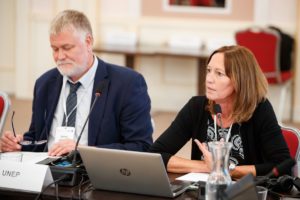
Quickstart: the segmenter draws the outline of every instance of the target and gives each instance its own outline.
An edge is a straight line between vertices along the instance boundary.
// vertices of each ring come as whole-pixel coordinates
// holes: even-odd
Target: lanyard
[[[228,131],[227,136],[225,141],[228,142],[229,140],[230,139],[232,126],[233,125],[232,123]],[[214,126],[215,132],[217,135],[217,118],[215,114],[214,116]],[[221,128],[223,128],[222,126]]]

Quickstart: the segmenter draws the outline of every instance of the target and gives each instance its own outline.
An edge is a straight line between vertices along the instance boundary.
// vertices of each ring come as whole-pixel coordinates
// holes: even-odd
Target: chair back
[[[7,115],[10,107],[10,100],[7,94],[3,92],[0,91],[0,135],[1,135]]]
[[[235,34],[237,44],[245,47],[252,51],[252,52],[256,58],[259,65],[269,82],[281,83],[280,60],[280,41],[281,39],[279,34],[275,30],[256,27],[257,28],[250,28],[245,30],[239,31]]]
[[[295,159],[296,161],[300,161],[299,159],[300,143],[300,133],[298,129],[290,127],[282,126],[281,127],[282,133],[288,146],[290,153],[291,157]]]
[[[235,37],[237,44],[245,47],[249,49],[254,55],[259,65],[267,80],[270,85],[272,84],[281,88],[280,91],[278,110],[276,113],[279,122],[281,122],[283,118],[285,112],[286,102],[286,94],[289,90],[291,95],[290,100],[290,113],[289,117],[291,121],[293,118],[294,92],[294,84],[292,84],[293,79],[293,75],[292,70],[281,71],[280,65],[280,61],[281,37],[278,31],[270,28],[264,28],[256,27],[236,32]]]

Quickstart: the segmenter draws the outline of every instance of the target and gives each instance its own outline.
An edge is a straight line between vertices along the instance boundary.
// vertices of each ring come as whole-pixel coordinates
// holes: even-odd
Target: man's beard
[[[86,68],[86,66],[82,66],[72,61],[57,61],[57,67],[59,71],[62,75],[67,76],[70,78],[75,77],[79,77],[85,72]],[[69,65],[68,67],[64,67],[64,65]]]

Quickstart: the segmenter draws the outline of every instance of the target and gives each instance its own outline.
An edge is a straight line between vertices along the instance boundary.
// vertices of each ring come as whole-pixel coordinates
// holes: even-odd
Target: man
[[[36,82],[34,90],[34,96],[32,112],[32,119],[29,131],[25,133],[24,137],[20,135],[14,136],[10,131],[6,131],[1,139],[1,148],[3,152],[26,150],[35,151],[43,151],[47,149],[50,156],[59,156],[74,151],[76,141],[82,129],[83,133],[79,144],[108,148],[142,151],[147,151],[152,142],[152,129],[150,113],[150,99],[147,92],[147,86],[143,77],[132,70],[107,63],[97,58],[92,52],[93,36],[90,22],[83,13],[72,10],[65,10],[57,15],[53,20],[50,29],[50,42],[57,68],[50,70],[41,76]],[[83,129],[84,122],[88,115],[98,87],[99,96],[89,118],[88,125]]]

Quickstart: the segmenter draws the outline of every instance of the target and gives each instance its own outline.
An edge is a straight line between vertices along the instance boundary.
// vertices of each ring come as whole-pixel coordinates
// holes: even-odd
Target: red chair
[[[292,80],[293,76],[291,71],[285,71],[281,72],[280,67],[280,43],[281,39],[279,34],[277,31],[270,29],[264,29],[256,27],[257,28],[247,29],[242,31],[238,31],[235,36],[236,41],[238,45],[244,46],[251,50],[255,56],[270,85],[273,84],[279,85],[281,88],[277,118],[280,123],[282,121],[286,99],[286,94],[289,89],[291,92],[291,101],[290,116],[290,120],[292,120],[293,114],[293,93],[291,89],[292,85]]]
[[[296,161],[300,161],[299,155],[300,147],[300,133],[298,129],[290,127],[285,126],[281,126],[282,133],[284,137],[290,151],[290,153],[291,157],[295,159]]]
[[[0,135],[1,135],[3,127],[4,127],[4,125],[9,109],[10,105],[10,101],[8,95],[5,93],[0,91]]]

